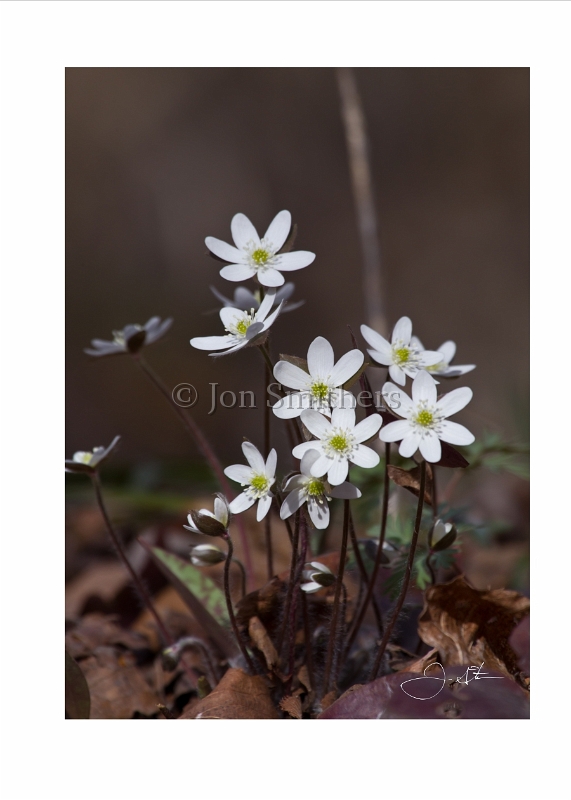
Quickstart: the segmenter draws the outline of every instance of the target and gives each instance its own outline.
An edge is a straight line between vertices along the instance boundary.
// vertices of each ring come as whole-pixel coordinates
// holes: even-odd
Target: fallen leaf
[[[299,696],[286,696],[279,703],[280,708],[292,717],[296,719],[302,719],[302,708]]]
[[[520,668],[525,675],[529,675],[530,669],[530,617],[526,616],[516,627],[513,631],[509,639],[509,643],[518,658],[518,664]]]
[[[323,711],[326,711],[335,701],[338,693],[334,690],[332,690],[324,696],[321,702],[321,707]]]
[[[399,670],[398,673],[424,673],[427,668],[439,660],[438,650],[435,648],[423,656],[415,660]]]
[[[270,638],[266,629],[258,617],[255,616],[249,619],[248,630],[251,639],[256,648],[262,652],[266,661],[267,666],[271,670],[274,665],[278,663],[278,655],[275,646]]]
[[[420,495],[420,467],[416,467],[410,470],[406,470],[393,465],[388,465],[387,469],[389,477],[393,482],[412,493],[417,497]],[[429,505],[432,505],[432,470],[427,463],[425,488],[424,495],[424,502]]]
[[[65,711],[68,717],[72,719],[89,719],[90,715],[90,694],[86,679],[80,667],[66,650],[65,655]]]
[[[225,674],[217,686],[211,693],[183,713],[179,719],[278,719],[279,715],[271,700],[268,688],[263,678],[259,676],[251,676],[239,669],[231,668]]]
[[[478,680],[473,677],[467,684],[455,682],[464,678],[468,665],[446,668],[445,676],[441,671],[434,675],[435,666],[428,668],[424,679],[416,673],[406,672],[385,676],[365,685],[353,686],[328,708],[319,715],[318,719],[529,719],[529,696],[512,679],[500,673],[486,670],[486,677]]]
[[[160,699],[151,689],[134,663],[133,657],[129,654],[118,655],[112,647],[99,647],[93,655],[82,661],[81,666],[88,684],[91,697],[91,719],[130,719],[137,713],[150,717],[157,715]]]
[[[423,641],[438,650],[444,667],[462,664],[479,664],[483,661],[487,669],[515,676],[520,672],[517,656],[508,641],[514,628],[529,612],[530,603],[528,598],[513,591],[502,589],[490,591],[478,591],[468,585],[462,575],[448,583],[429,587],[425,593],[425,606],[419,618],[418,632]]]
[[[91,655],[100,646],[120,645],[134,651],[147,649],[149,645],[148,640],[142,635],[123,629],[118,625],[114,616],[108,616],[95,613],[86,615],[68,631],[65,638],[67,650],[74,659],[84,658]]]

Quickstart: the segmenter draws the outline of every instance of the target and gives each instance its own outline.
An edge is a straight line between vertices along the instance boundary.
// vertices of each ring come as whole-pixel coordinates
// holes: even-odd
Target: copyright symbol
[[[176,385],[172,392],[172,399],[178,406],[188,408],[194,406],[198,400],[198,392],[192,384],[186,383]]]

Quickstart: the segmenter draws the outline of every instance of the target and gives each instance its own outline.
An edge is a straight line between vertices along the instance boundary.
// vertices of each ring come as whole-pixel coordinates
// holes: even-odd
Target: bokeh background
[[[263,233],[277,211],[289,208],[299,229],[296,247],[318,254],[312,266],[291,275],[306,306],[279,319],[273,330],[273,351],[304,355],[314,336],[326,335],[339,355],[350,348],[347,323],[357,331],[364,318],[360,244],[334,69],[100,69],[66,70],[67,235],[67,454],[109,442],[118,433],[124,438],[116,462],[127,465],[199,460],[174,415],[126,357],[92,360],[81,352],[94,337],[111,339],[111,331],[155,315],[175,317],[169,337],[146,351],[148,360],[171,386],[190,381],[202,396],[193,413],[227,464],[239,461],[243,435],[262,445],[262,409],[221,409],[210,417],[210,382],[217,382],[220,390],[255,390],[261,405],[263,384],[262,360],[253,348],[216,361],[189,346],[191,336],[221,334],[210,284],[229,295],[236,287],[218,276],[220,265],[208,256],[203,240],[208,234],[229,241],[231,216],[241,210]],[[457,362],[478,364],[466,381],[474,390],[474,401],[458,418],[476,433],[487,429],[525,440],[528,408],[529,75],[528,69],[400,69],[357,69],[355,73],[367,121],[390,327],[402,314],[408,314],[425,346],[435,349],[449,337],[458,342]]]

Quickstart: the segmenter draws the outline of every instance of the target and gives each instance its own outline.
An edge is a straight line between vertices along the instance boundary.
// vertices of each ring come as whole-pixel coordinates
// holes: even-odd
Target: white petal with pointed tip
[[[408,394],[401,388],[390,382],[386,382],[383,387],[382,392],[384,401],[390,411],[400,417],[406,417],[414,405]]]
[[[472,399],[473,393],[471,389],[467,387],[462,387],[457,389],[456,389],[440,398],[437,404],[437,408],[447,417],[451,416],[464,408],[470,401]]]
[[[275,217],[268,228],[263,238],[271,243],[276,251],[280,250],[286,241],[291,229],[291,213],[286,210],[282,210]]]
[[[389,359],[386,363],[390,363],[392,352],[391,344],[382,336],[373,329],[368,326],[363,324],[360,329],[363,337],[373,350],[378,352]]]
[[[277,453],[275,449],[272,449],[269,454],[265,466],[265,473],[268,478],[273,478],[275,475],[277,463]]]
[[[279,255],[276,264],[276,268],[281,271],[295,271],[309,266],[315,259],[315,254],[308,251],[293,251],[295,252],[286,253]]]
[[[239,495],[230,503],[229,508],[232,514],[236,514],[240,513],[246,510],[252,506],[255,502],[255,498],[243,492]]]
[[[410,344],[412,333],[412,323],[409,317],[403,315],[397,322],[393,330],[392,339],[392,344],[399,342],[406,346]]]
[[[214,237],[207,237],[205,240],[206,245],[212,253],[225,261],[236,264],[242,263],[244,257],[244,253],[235,247]]]
[[[249,484],[254,474],[252,468],[248,466],[236,464],[229,466],[224,469],[224,474],[231,479],[244,485]]]
[[[253,242],[259,246],[260,240],[255,228],[248,218],[243,213],[238,213],[232,218],[231,225],[231,234],[238,249],[243,250],[248,243]]]
[[[265,462],[260,452],[251,442],[246,441],[242,443],[242,450],[252,469],[258,474],[265,474]]]
[[[362,366],[364,361],[364,355],[361,351],[354,349],[343,355],[335,365],[332,370],[331,375],[331,381],[334,386],[339,386],[345,383],[357,373]]]

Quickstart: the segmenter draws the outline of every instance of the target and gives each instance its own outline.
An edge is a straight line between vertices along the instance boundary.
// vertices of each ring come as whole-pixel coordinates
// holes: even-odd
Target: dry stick
[[[269,582],[272,578],[274,573],[273,568],[272,536],[271,527],[271,506],[265,518],[265,536],[267,560],[268,578]],[[268,457],[270,449],[270,408],[264,392],[264,449],[265,457]],[[267,387],[271,378],[271,368],[267,361],[264,369],[265,385]]]
[[[145,374],[170,404],[200,450],[216,476],[224,493],[228,498],[232,500],[233,494],[220,462],[209,442],[191,416],[187,415],[174,401],[168,389],[162,380],[146,362],[140,354],[133,354],[133,357]],[[251,553],[243,519],[238,514],[236,518],[246,563],[246,568],[248,580],[253,583],[254,572]]]
[[[363,286],[367,323],[385,337],[388,333],[384,306],[385,293],[382,276],[381,262],[377,223],[365,119],[353,69],[346,67],[336,69],[341,102],[341,110],[344,123],[355,204],[363,254]]]
[[[290,613],[290,625],[288,669],[288,675],[292,676],[293,672],[295,656],[296,623],[297,615],[297,602],[298,594],[302,591],[299,587],[300,583],[306,555],[308,539],[307,522],[305,516],[301,510],[300,515],[300,525],[301,541],[300,552],[295,570],[294,583]]]
[[[130,563],[125,552],[119,537],[114,529],[108,514],[103,500],[99,475],[95,472],[91,477],[95,492],[99,508],[103,517],[109,534],[115,548],[120,558],[127,570],[140,596],[143,603],[148,609],[154,618],[158,628],[163,638],[169,645],[173,645],[175,641],[164,625],[156,610],[149,594],[144,584]]]
[[[289,618],[290,608],[293,588],[298,548],[301,510],[296,512],[294,531],[292,537],[292,557],[284,611],[284,616],[283,623],[278,642],[277,652],[281,654],[282,649]]]
[[[227,607],[233,631],[238,645],[251,673],[256,674],[256,669],[243,641],[239,630],[234,612],[229,586],[229,575],[230,567],[233,557],[233,543],[228,532],[224,537],[228,547],[228,551],[224,566],[224,590]]]
[[[324,675],[322,697],[328,693],[333,663],[333,658],[337,636],[337,625],[339,613],[340,598],[344,575],[345,563],[347,552],[350,505],[350,500],[344,500],[344,512],[343,531],[341,548],[339,569],[337,577],[330,634],[326,665]]]
[[[408,559],[403,582],[399,596],[391,618],[379,647],[378,653],[368,680],[374,680],[377,676],[385,650],[392,634],[395,625],[404,603],[410,582],[421,522],[424,498],[426,478],[426,462],[424,459],[421,464],[420,489],[414,528]]]
[[[358,615],[357,620],[351,632],[345,649],[344,658],[347,656],[360,628],[373,593],[381,563],[381,559],[386,529],[389,493],[389,485],[388,468],[390,461],[390,443],[385,443],[385,463],[382,506],[379,540],[374,566],[369,581],[368,590]]]
[[[369,578],[360,551],[355,532],[352,515],[350,512],[349,521],[349,529],[352,546],[360,573],[362,582],[368,587],[369,583]],[[373,607],[380,636],[383,632],[383,625],[381,612],[378,606],[376,598],[373,595],[372,599]]]

